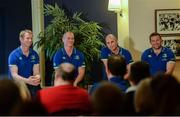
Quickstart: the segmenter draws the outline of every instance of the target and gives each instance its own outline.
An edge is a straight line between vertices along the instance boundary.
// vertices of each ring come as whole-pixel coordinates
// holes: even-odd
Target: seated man
[[[86,114],[86,115],[90,114],[91,110],[91,105],[88,93],[83,89],[82,88],[73,86],[73,83],[75,79],[76,73],[75,67],[72,64],[68,63],[63,63],[56,69],[55,70],[55,77],[54,84],[55,86],[53,87],[40,90],[37,95],[37,98],[40,102],[47,110],[50,116],[51,115],[82,115]]]
[[[106,47],[102,48],[101,51],[101,59],[104,65],[105,71],[105,73],[103,68],[103,79],[104,80],[108,79],[105,77],[109,77],[107,75],[107,61],[108,57],[109,57],[113,55],[119,55],[124,57],[127,65],[127,69],[133,61],[131,54],[128,49],[123,48],[118,45],[118,39],[112,34],[108,34],[105,39],[106,43]]]

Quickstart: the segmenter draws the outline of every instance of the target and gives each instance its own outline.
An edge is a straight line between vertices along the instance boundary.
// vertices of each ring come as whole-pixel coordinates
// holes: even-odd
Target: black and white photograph
[[[163,46],[166,47],[170,48],[176,56],[176,59],[180,59],[180,39],[177,39],[173,37],[166,37],[166,39],[163,39]]]
[[[180,33],[180,9],[159,9],[155,10],[155,31],[158,33],[162,35],[179,35]]]

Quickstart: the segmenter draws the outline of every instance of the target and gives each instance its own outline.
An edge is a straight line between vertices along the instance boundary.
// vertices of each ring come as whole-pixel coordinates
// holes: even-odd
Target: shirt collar
[[[67,54],[64,47],[60,50],[62,50],[63,55],[67,55]],[[74,47],[73,50],[72,55],[77,53],[77,51]]]
[[[165,50],[165,48],[163,46],[160,53],[164,52]],[[150,50],[151,53],[154,53],[154,51],[152,47]]]
[[[21,48],[22,47],[18,47],[18,50],[21,55],[24,55]],[[32,53],[32,49],[30,47],[29,49],[29,55],[28,56]]]
[[[136,91],[137,87],[138,86],[130,86],[126,91],[126,93],[133,91]]]

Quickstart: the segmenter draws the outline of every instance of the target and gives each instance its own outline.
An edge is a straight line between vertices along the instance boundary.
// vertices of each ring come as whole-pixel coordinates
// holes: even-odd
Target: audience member
[[[118,116],[116,115],[121,115],[122,113],[122,108],[123,94],[121,90],[115,85],[111,83],[107,82],[103,82],[105,83],[100,84],[100,88],[99,86],[92,95],[92,99],[94,111],[94,115],[102,116],[103,114],[103,116],[107,115],[111,116],[114,115]]]
[[[18,104],[13,110],[11,113],[11,116],[47,116],[48,114],[46,110],[42,104],[35,100],[27,100],[23,102]]]
[[[113,55],[109,57],[108,56],[107,67],[107,73],[109,74],[108,76],[108,80],[113,83],[117,85],[124,93],[126,90],[129,86],[129,85],[128,81],[124,80],[124,75],[125,75],[127,71],[126,66],[126,61],[124,57],[120,55]]]
[[[126,67],[126,63],[125,58],[120,55],[113,55],[109,57],[108,56],[107,67],[107,73],[109,74],[108,77],[108,81],[116,85],[125,93],[125,92],[129,85],[128,81],[124,80],[124,75],[125,75],[127,70]],[[94,92],[97,87],[99,87],[99,84],[101,83],[96,83],[98,84],[94,84],[91,88],[89,92],[91,95]]]
[[[167,115],[172,116],[176,115],[180,115],[180,101],[179,103],[180,95],[180,85],[176,79],[173,75],[163,74],[157,74],[159,75],[155,76],[151,82],[151,86],[155,99],[156,109],[154,114],[156,115],[160,115],[162,116]]]
[[[180,115],[180,104],[179,100],[180,96],[180,85],[174,76],[167,74],[157,74],[157,75],[153,77],[155,78],[143,80],[139,85],[136,91],[135,96],[135,108],[138,113],[142,115],[165,115],[170,115],[168,116],[176,115]]]
[[[90,115],[92,110],[91,105],[90,98],[86,90],[83,89],[79,87],[74,87],[73,84],[74,81],[76,76],[75,75],[75,68],[72,64],[68,63],[63,63],[58,66],[60,67],[55,69],[55,76],[54,85],[56,86],[52,87],[43,89],[38,92],[37,98],[40,102],[46,109],[47,110],[49,115]]]
[[[149,64],[145,62],[139,61],[132,63],[130,67],[130,72],[129,76],[130,75],[128,79],[130,83],[130,87],[126,90],[126,92],[124,100],[124,105],[123,107],[125,115],[136,115],[135,109],[134,106],[134,94],[136,90],[137,86],[141,80],[146,78],[150,77],[150,73]]]
[[[1,81],[0,79],[0,115],[3,116],[1,115],[5,116],[10,115],[10,114],[12,110],[16,105],[22,101],[22,99],[19,88],[18,87],[13,80],[6,79],[2,79]]]
[[[146,78],[148,79],[144,79],[139,83],[135,93],[134,101],[135,109],[137,113],[137,115],[141,115],[146,116],[152,115],[155,111],[156,107],[155,101],[155,97],[153,96],[153,92],[150,85],[152,79],[150,78]]]

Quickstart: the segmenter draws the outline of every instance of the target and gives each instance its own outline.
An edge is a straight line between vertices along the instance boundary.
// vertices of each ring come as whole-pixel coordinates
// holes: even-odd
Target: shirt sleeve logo
[[[148,54],[148,58],[151,58],[153,56],[149,55]]]
[[[35,60],[36,58],[33,54],[31,57],[32,60]]]
[[[19,60],[22,60],[22,57],[19,57]]]
[[[163,54],[162,56],[163,58],[167,58],[167,54]]]
[[[77,54],[74,59],[79,60],[80,58]]]
[[[31,62],[35,62],[36,57],[34,56],[36,55],[32,55],[31,58]]]

